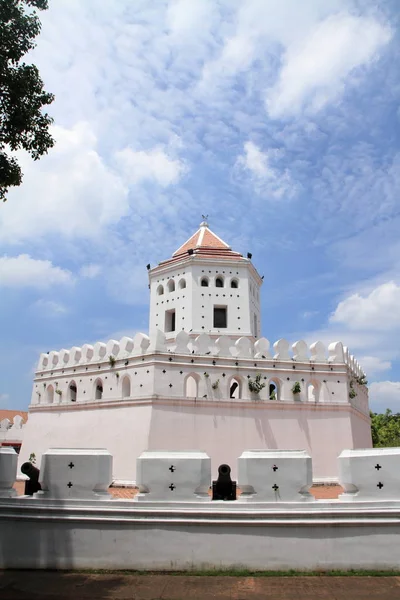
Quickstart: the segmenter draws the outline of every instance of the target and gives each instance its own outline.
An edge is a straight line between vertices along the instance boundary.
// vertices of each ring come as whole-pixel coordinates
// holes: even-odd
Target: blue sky
[[[198,228],[202,213],[209,214],[210,227],[237,251],[252,252],[255,266],[265,276],[262,297],[263,335],[270,340],[344,341],[368,374],[372,409],[400,411],[400,125],[399,14],[397,1],[299,0],[135,0],[53,0],[42,17],[43,29],[32,59],[39,67],[47,89],[57,95],[51,110],[57,143],[48,156],[35,163],[20,152],[24,175],[23,185],[9,194],[8,202],[0,208],[0,407],[27,408],[30,397],[33,373],[40,353],[148,330],[148,297],[146,265],[166,258]]]

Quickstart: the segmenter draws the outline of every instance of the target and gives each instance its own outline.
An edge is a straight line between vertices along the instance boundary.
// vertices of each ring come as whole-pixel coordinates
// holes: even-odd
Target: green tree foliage
[[[373,444],[374,447],[395,447],[400,446],[400,413],[394,414],[388,408],[384,414],[370,413],[371,419],[371,428]]]
[[[43,84],[36,66],[21,62],[22,57],[35,47],[35,39],[42,27],[35,9],[44,10],[49,6],[47,0],[0,0],[0,199],[6,201],[6,194],[10,187],[20,185],[22,180],[22,172],[17,160],[10,152],[22,149],[26,150],[35,161],[39,158],[55,143],[48,130],[52,120],[47,113],[42,113],[42,107],[51,103],[54,99],[54,95],[44,91]]]

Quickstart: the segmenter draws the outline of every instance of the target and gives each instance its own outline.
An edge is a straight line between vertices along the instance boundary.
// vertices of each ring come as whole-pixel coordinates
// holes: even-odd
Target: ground
[[[398,600],[400,596],[400,576],[379,577],[355,576],[297,576],[287,577],[267,576],[250,576],[242,577],[157,574],[99,573],[73,573],[38,571],[0,571],[0,597],[4,600],[129,600],[208,600],[212,599],[229,600],[377,600]]]

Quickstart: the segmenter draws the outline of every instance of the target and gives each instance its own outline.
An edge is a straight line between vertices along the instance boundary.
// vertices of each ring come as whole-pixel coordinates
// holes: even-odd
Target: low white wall
[[[146,511],[132,508],[133,502],[111,502],[115,509],[110,508],[110,503],[61,504],[45,507],[37,500],[19,500],[9,501],[0,500],[0,568],[103,569],[195,569],[244,567],[251,569],[397,569],[400,561],[400,548],[398,541],[400,530],[400,509],[377,507],[360,512],[354,507],[340,507],[334,502],[321,504],[321,508],[310,512],[300,508],[298,503],[296,512],[282,509],[278,511],[240,508],[239,502],[212,503],[214,510],[200,511],[190,507],[190,514],[185,514],[185,508],[166,509],[154,513],[154,508]]]

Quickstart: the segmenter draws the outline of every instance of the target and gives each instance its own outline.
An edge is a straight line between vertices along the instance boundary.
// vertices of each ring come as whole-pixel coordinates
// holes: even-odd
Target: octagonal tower
[[[260,291],[262,279],[251,262],[251,254],[246,259],[240,253],[233,251],[229,245],[211,231],[205,219],[197,231],[168,259],[149,271],[150,291],[150,320],[149,329],[151,338],[158,329],[166,334],[167,340],[172,341],[180,330],[185,330],[193,339],[203,332],[216,338],[226,334],[234,340],[240,337],[248,337],[253,340],[261,335],[260,300]]]

